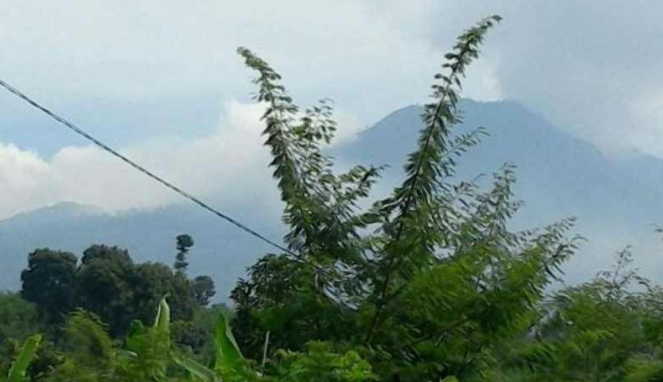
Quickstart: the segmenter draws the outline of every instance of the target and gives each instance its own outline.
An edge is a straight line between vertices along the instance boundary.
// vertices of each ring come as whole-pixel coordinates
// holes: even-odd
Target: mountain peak
[[[77,214],[75,215],[84,214],[104,214],[105,212],[102,208],[92,205],[82,204],[74,202],[68,201],[65,201],[53,204],[52,204],[35,211],[51,211],[70,214]]]
[[[32,210],[22,212],[7,219],[0,221],[0,223],[13,222],[18,222],[28,220],[33,221],[39,221],[68,218],[75,218],[87,216],[98,216],[107,214],[105,210],[97,206],[81,204],[69,201],[65,201],[52,204]]]

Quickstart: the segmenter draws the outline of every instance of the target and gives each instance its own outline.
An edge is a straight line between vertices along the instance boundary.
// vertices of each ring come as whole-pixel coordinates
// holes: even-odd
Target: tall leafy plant
[[[266,105],[264,134],[273,158],[271,163],[285,207],[284,220],[288,227],[286,253],[267,255],[249,269],[250,278],[241,281],[232,293],[238,307],[236,322],[240,346],[255,360],[262,355],[262,340],[269,331],[273,349],[304,351],[309,341],[327,341],[340,350],[354,349],[367,356],[377,372],[385,379],[418,380],[477,375],[494,363],[495,344],[521,334],[535,319],[535,308],[546,287],[575,248],[576,240],[565,238],[573,220],[560,221],[541,230],[510,232],[508,221],[521,205],[513,199],[514,168],[507,165],[495,174],[492,186],[486,190],[474,182],[457,181],[455,171],[457,160],[486,133],[482,127],[469,131],[457,130],[463,116],[458,107],[461,82],[469,65],[477,58],[486,34],[501,18],[492,15],[460,35],[452,51],[446,54],[442,72],[435,75],[432,102],[423,107],[423,124],[418,145],[405,164],[406,177],[388,198],[376,201],[368,210],[358,207],[361,200],[367,198],[380,173],[380,167],[356,167],[338,175],[323,148],[333,137],[335,126],[328,100],[302,113],[294,103],[274,69],[248,49],[238,49],[247,66],[258,73],[254,81],[258,89],[255,98]]]

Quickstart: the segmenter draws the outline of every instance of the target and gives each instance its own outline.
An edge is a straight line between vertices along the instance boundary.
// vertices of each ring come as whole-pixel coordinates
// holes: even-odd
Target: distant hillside
[[[516,164],[518,174],[518,196],[526,201],[530,208],[544,208],[557,216],[578,215],[589,208],[591,215],[582,214],[584,218],[597,217],[602,221],[607,215],[640,220],[643,225],[654,223],[658,218],[655,207],[663,207],[663,183],[657,180],[663,178],[663,160],[638,154],[617,160],[607,157],[590,144],[573,137],[550,125],[544,120],[518,104],[510,102],[480,103],[466,100],[462,102],[466,122],[459,128],[466,131],[479,126],[485,127],[490,135],[484,138],[482,143],[460,159],[460,177],[470,177],[480,173],[490,173],[506,162]],[[401,173],[402,163],[415,144],[418,130],[422,127],[419,116],[421,112],[419,107],[411,106],[397,111],[360,134],[358,139],[341,148],[338,155],[346,160],[390,165],[390,175],[396,176]],[[542,221],[550,220],[550,216],[543,216]]]
[[[570,278],[591,276],[601,267],[610,262],[615,251],[632,243],[636,259],[646,274],[663,279],[663,258],[657,255],[663,247],[658,236],[653,233],[654,224],[663,223],[663,160],[637,153],[617,158],[608,157],[593,146],[549,124],[541,117],[515,102],[478,102],[463,99],[464,123],[457,128],[466,131],[483,125],[490,135],[459,160],[459,179],[470,179],[481,173],[489,175],[507,162],[515,164],[518,180],[515,190],[517,197],[525,202],[525,206],[514,220],[517,227],[541,226],[557,219],[573,216],[579,218],[576,231],[589,239],[579,257],[567,268]],[[395,111],[372,127],[360,133],[358,138],[336,149],[336,156],[350,163],[385,164],[390,166],[385,178],[388,184],[402,177],[402,162],[415,146],[418,132],[422,127],[420,106],[410,106]]]
[[[567,134],[520,105],[512,102],[484,102],[462,101],[465,119],[462,129],[484,126],[491,135],[461,160],[459,178],[470,178],[481,172],[489,174],[508,161],[517,165],[518,182],[515,193],[527,203],[514,222],[517,227],[539,226],[560,218],[574,216],[579,218],[577,231],[590,239],[577,258],[566,268],[571,280],[588,277],[609,264],[615,251],[628,244],[633,244],[637,261],[647,275],[663,280],[663,258],[659,257],[660,240],[653,232],[653,225],[663,221],[663,161],[653,157],[636,154],[620,158],[608,158],[591,145]],[[38,246],[70,250],[78,254],[92,243],[104,243],[127,247],[136,260],[172,263],[175,252],[174,237],[181,233],[190,233],[197,241],[191,255],[191,269],[193,274],[208,274],[214,277],[220,295],[225,297],[247,266],[271,249],[208,213],[188,204],[147,211],[136,211],[115,215],[107,214],[95,208],[68,203],[38,210],[0,222],[0,288],[18,289],[20,271],[26,265],[26,254]],[[412,151],[421,125],[419,107],[411,106],[396,111],[358,135],[355,139],[333,149],[335,156],[344,163],[387,164],[391,166],[377,192],[384,193],[400,179],[402,164],[407,154]],[[272,237],[279,238],[283,234],[276,216],[265,217],[257,205],[236,205],[229,212]]]

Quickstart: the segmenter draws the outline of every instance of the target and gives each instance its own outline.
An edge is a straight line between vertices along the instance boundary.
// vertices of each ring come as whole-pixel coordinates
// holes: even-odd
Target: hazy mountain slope
[[[627,244],[633,244],[638,263],[648,275],[663,279],[663,259],[658,256],[660,239],[653,233],[653,224],[663,221],[660,213],[663,209],[663,160],[634,153],[631,157],[611,158],[606,156],[589,144],[567,134],[516,103],[508,102],[480,103],[464,100],[465,120],[463,130],[484,125],[491,135],[460,161],[460,177],[470,178],[481,172],[490,174],[508,160],[517,165],[518,182],[515,193],[527,204],[515,219],[515,226],[540,226],[556,219],[576,215],[579,219],[577,231],[590,239],[576,260],[566,268],[571,280],[590,276],[610,262],[614,252]],[[137,211],[116,215],[105,214],[97,209],[73,204],[63,204],[27,213],[0,222],[0,288],[18,288],[20,270],[25,267],[27,253],[37,247],[48,247],[73,251],[77,254],[92,243],[105,243],[127,247],[136,260],[172,263],[174,255],[174,237],[181,233],[190,233],[197,241],[191,256],[191,271],[195,274],[209,274],[215,278],[221,298],[225,297],[236,280],[255,259],[271,249],[208,213],[188,204],[148,211]],[[333,149],[334,155],[341,161],[392,165],[377,191],[384,194],[400,179],[403,160],[413,148],[421,125],[418,106],[411,106],[397,111],[358,135],[355,139]],[[279,220],[255,202],[248,205],[237,205],[227,211],[273,238],[281,237]]]
[[[590,275],[611,259],[614,251],[628,244],[633,244],[639,263],[650,274],[656,277],[663,263],[657,258],[659,238],[652,233],[654,224],[663,221],[660,213],[663,209],[663,182],[663,160],[635,153],[629,156],[614,158],[605,155],[591,145],[549,124],[542,118],[514,102],[493,102],[483,103],[465,100],[461,104],[464,114],[464,123],[457,128],[467,131],[482,125],[491,134],[459,161],[459,178],[468,179],[480,173],[490,174],[506,162],[515,163],[518,180],[515,190],[518,198],[525,200],[525,206],[514,220],[517,226],[539,226],[552,220],[572,216],[578,217],[577,231],[590,240],[569,271],[573,277]],[[386,164],[391,166],[386,175],[388,184],[394,182],[402,176],[402,163],[415,146],[418,131],[422,126],[419,107],[411,106],[396,111],[372,127],[360,133],[356,140],[352,141],[336,150],[336,155],[345,161],[369,164]]]

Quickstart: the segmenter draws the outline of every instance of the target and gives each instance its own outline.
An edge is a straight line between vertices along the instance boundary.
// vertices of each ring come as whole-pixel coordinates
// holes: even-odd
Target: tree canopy
[[[127,251],[114,246],[100,245],[93,245],[84,251],[80,261],[72,253],[42,249],[36,250],[28,256],[28,268],[23,271],[21,296],[26,300],[34,303],[48,322],[59,323],[78,307],[97,315],[108,327],[109,333],[114,337],[122,337],[128,333],[133,320],[139,320],[147,325],[152,319],[154,310],[163,296],[168,295],[171,302],[173,321],[191,320],[197,307],[208,305],[215,294],[214,283],[209,276],[198,276],[191,281],[181,270],[174,271],[166,265],[159,263],[135,263]],[[185,247],[189,248],[194,241],[190,236],[184,235],[187,239]],[[178,238],[177,250],[180,255],[182,247]]]

